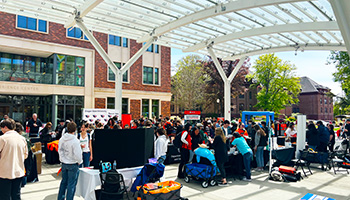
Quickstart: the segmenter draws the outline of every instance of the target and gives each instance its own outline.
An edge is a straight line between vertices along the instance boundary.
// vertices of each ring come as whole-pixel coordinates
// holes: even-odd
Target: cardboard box
[[[42,153],[40,152],[36,153],[35,153],[37,165],[37,173],[40,174],[41,174],[42,170]]]
[[[42,146],[41,148],[42,145],[41,142],[37,142],[35,143],[34,144],[34,152],[41,151]]]

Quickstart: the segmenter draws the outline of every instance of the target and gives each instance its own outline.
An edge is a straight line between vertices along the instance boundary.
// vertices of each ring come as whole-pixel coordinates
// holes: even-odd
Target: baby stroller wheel
[[[212,180],[208,183],[212,186],[215,186],[216,185],[216,181],[214,180]]]
[[[203,181],[202,184],[201,184],[203,188],[207,188],[209,184],[208,183],[207,181]]]
[[[185,176],[184,180],[187,184],[188,183],[190,182],[190,177],[189,176]]]

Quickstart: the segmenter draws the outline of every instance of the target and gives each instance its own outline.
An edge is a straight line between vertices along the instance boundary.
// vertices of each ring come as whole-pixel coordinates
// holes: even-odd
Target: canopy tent
[[[0,5],[0,12],[5,12],[37,18],[63,24],[68,28],[74,26],[79,26],[93,45],[116,75],[116,108],[121,110],[121,95],[122,75],[146,50],[152,43],[180,49],[186,52],[196,52],[204,54],[208,53],[212,58],[225,84],[225,119],[231,120],[230,107],[231,94],[230,85],[234,77],[243,63],[246,56],[271,52],[315,50],[343,50],[350,49],[350,12],[350,1],[346,0],[199,0],[65,0],[1,0]],[[139,42],[148,42],[120,69],[116,68],[112,61],[101,47],[90,31],[94,31],[121,36],[137,40]],[[229,78],[225,75],[216,57],[227,59],[242,59]]]

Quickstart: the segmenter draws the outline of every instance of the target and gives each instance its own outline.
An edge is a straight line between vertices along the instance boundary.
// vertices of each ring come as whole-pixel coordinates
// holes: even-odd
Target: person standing
[[[255,145],[254,150],[256,154],[257,169],[258,171],[262,171],[264,166],[264,149],[267,145],[267,139],[265,131],[258,125],[257,124],[253,126],[256,132],[255,137]]]
[[[226,144],[226,138],[221,128],[216,128],[215,131],[215,137],[212,145],[214,149],[215,153],[215,159],[218,167],[220,171],[222,179],[220,184],[219,182],[219,186],[226,186],[227,184],[225,166],[224,168],[224,163],[228,161],[228,157],[227,152],[229,148],[228,147]]]
[[[306,135],[307,141],[309,148],[310,148],[314,150],[316,150],[320,143],[319,138],[318,132],[316,128],[316,127],[312,121],[310,121],[307,128]]]
[[[317,129],[319,137],[320,143],[320,144],[317,150],[321,152],[327,152],[327,147],[329,142],[330,136],[330,134],[327,128],[323,125],[322,121],[318,121],[317,124],[318,128]]]
[[[59,140],[61,138],[65,123],[65,122],[64,120],[60,120],[58,125],[56,126],[55,130],[56,136],[56,140]]]
[[[230,127],[229,128],[230,122],[227,120],[226,119],[223,123],[222,129],[226,137],[231,134],[232,134],[232,131]]]
[[[180,149],[181,157],[181,161],[179,165],[178,172],[178,178],[184,178],[184,165],[188,163],[190,158],[190,152],[192,149],[192,145],[191,141],[192,141],[190,133],[191,129],[192,126],[190,124],[186,124],[185,127],[184,131],[181,134],[181,139],[182,145]]]
[[[25,169],[24,162],[28,155],[27,143],[24,137],[20,135],[15,131],[15,121],[11,119],[4,119],[0,124],[1,129],[4,134],[0,138],[0,200],[20,200],[22,178],[25,176]]]
[[[297,135],[297,131],[296,131],[294,123],[290,123],[288,128],[287,129],[285,133],[288,138],[290,138],[294,137],[294,139]]]
[[[82,167],[88,167],[90,166],[90,162],[92,159],[93,158],[92,153],[92,144],[91,140],[92,138],[90,134],[88,132],[87,134],[88,127],[88,123],[84,122],[83,121],[81,128],[81,132],[82,133],[78,134],[78,140],[79,138],[81,148],[83,153],[82,152],[83,164],[79,166]]]
[[[38,137],[39,129],[41,126],[42,128],[42,123],[40,119],[38,119],[37,115],[35,112],[32,116],[32,118],[33,119],[29,120],[27,127],[28,126],[30,130],[29,131],[30,134],[28,135],[31,137]]]
[[[334,151],[335,139],[334,125],[332,124],[328,124],[328,126],[327,126],[329,130],[330,135],[330,139],[329,146],[328,146],[330,151],[332,152]]]
[[[248,145],[246,141],[238,132],[234,132],[233,135],[235,138],[232,143],[233,146],[236,146],[240,153],[242,154],[243,158],[243,162],[245,167],[246,173],[246,177],[243,178],[244,181],[251,181],[251,166],[252,156],[253,154],[251,149]]]
[[[158,163],[163,164],[166,158],[167,146],[167,138],[165,134],[165,130],[162,128],[158,128],[156,131],[157,136],[158,136],[155,142],[155,151],[154,153]]]
[[[68,200],[73,200],[76,188],[76,186],[79,174],[79,165],[83,162],[82,157],[82,150],[79,141],[75,135],[77,125],[73,122],[67,123],[67,128],[68,134],[64,134],[59,141],[59,146],[58,150],[60,162],[62,163],[62,179],[60,185],[58,196],[57,200],[64,200],[65,198]]]

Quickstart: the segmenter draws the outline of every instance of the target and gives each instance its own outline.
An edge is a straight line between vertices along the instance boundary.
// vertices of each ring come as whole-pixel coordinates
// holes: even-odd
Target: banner
[[[120,116],[120,115],[118,110],[110,109],[83,109],[83,114],[82,119],[88,122],[89,123],[93,123],[97,120],[104,124],[107,124],[109,118],[114,118],[112,117],[117,116],[119,121],[121,119]]]

